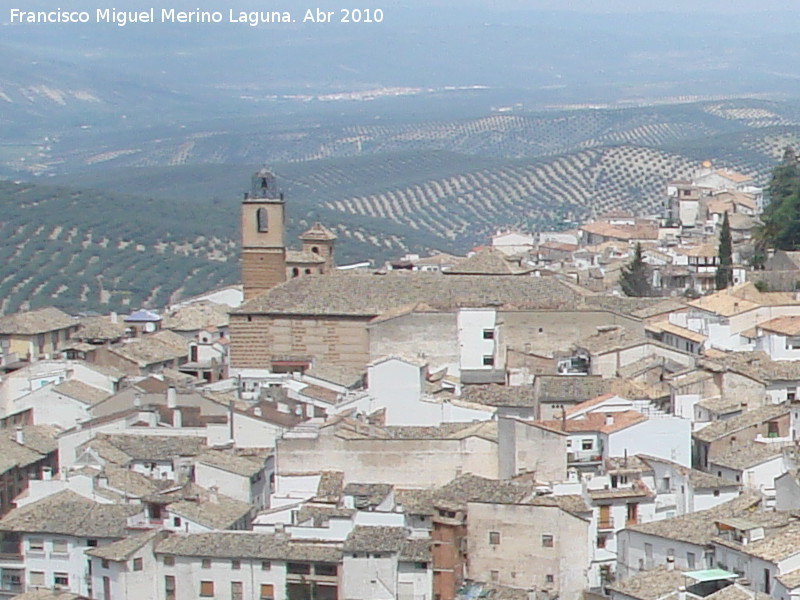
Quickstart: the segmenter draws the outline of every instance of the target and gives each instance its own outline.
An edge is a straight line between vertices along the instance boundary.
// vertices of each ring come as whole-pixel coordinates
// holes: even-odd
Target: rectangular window
[[[241,568],[241,562],[238,560],[232,560],[231,563],[231,568],[234,570],[240,570]]]
[[[202,559],[201,566],[204,569],[210,569],[212,565],[212,563],[211,559]]]
[[[106,559],[101,559],[101,567],[104,569],[108,569],[109,567],[109,561]]]
[[[483,358],[483,365],[486,366],[494,366],[494,357],[490,355],[484,355]]]
[[[57,540],[53,540],[52,544],[53,550],[52,548],[53,553],[57,553],[64,554],[68,553],[68,545],[66,540],[55,539]]]
[[[593,448],[593,441],[591,440],[582,440],[581,444],[582,450],[592,450]]]
[[[500,532],[492,531],[490,532],[489,533],[489,543],[492,545],[498,545],[500,542]]]
[[[542,547],[551,548],[554,546],[554,539],[553,535],[545,534],[546,535],[542,535]]]
[[[214,581],[201,581],[200,590],[200,597],[214,597]]]
[[[315,575],[326,576],[337,576],[338,572],[337,569],[337,565],[329,564],[317,564],[314,569]]]
[[[271,568],[271,562],[269,561],[262,561],[261,566],[262,571],[269,571]]]
[[[555,583],[554,582],[554,575],[552,574],[547,574],[546,577],[546,583],[549,584]]]
[[[231,600],[243,600],[243,582],[233,581],[231,584]]]
[[[499,582],[499,571],[495,570],[491,570],[493,571],[490,571],[490,577],[492,582]]]
[[[260,593],[259,600],[273,600],[274,596],[274,588],[273,584],[260,584]]]
[[[29,584],[32,586],[45,586],[45,573],[40,571],[29,571]]]
[[[29,542],[28,547],[30,551],[38,552],[39,551],[44,551],[44,539],[30,539]]]
[[[163,558],[163,562],[164,566],[174,566],[175,564],[175,556],[171,555],[165,555]]]
[[[68,573],[56,572],[54,575],[54,587],[59,588],[65,588],[69,586],[69,578]]]
[[[143,569],[143,558],[135,558],[133,561],[133,570],[136,571],[142,571]]]
[[[311,571],[310,565],[305,563],[287,563],[287,571],[289,574],[304,575],[309,575]]]
[[[483,330],[483,339],[486,340],[493,340],[494,338],[494,330],[492,329],[487,329]]]
[[[691,552],[687,552],[687,565],[689,569],[695,569],[696,567],[696,558],[695,553]]]
[[[166,575],[164,580],[165,588],[165,600],[175,600],[176,590],[175,577],[170,575]]]

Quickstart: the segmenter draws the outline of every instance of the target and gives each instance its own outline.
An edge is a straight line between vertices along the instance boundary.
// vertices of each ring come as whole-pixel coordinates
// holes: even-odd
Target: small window
[[[499,571],[493,569],[490,573],[490,577],[492,582],[498,582],[499,580]]]
[[[494,330],[492,329],[487,329],[483,330],[483,339],[486,340],[493,340],[494,338]]]
[[[55,572],[54,575],[54,586],[58,588],[63,587],[69,587],[69,578],[68,573],[60,572]]]
[[[178,517],[173,517],[173,526],[178,527],[180,527],[182,522],[180,521],[182,520]]]
[[[231,584],[231,600],[243,600],[243,583],[238,581],[232,581]]]
[[[554,546],[554,539],[553,535],[548,534],[544,534],[541,539],[542,541],[542,547],[551,548]]]
[[[550,584],[554,583],[554,575],[552,574],[547,574],[546,577],[546,583]]]
[[[204,569],[210,569],[212,565],[212,563],[211,559],[202,559],[201,566]]]
[[[597,544],[597,548],[601,549],[606,547],[606,544],[607,540],[606,536],[598,536],[596,546]]]
[[[271,561],[262,561],[261,566],[261,570],[263,571],[267,571],[271,570]]]
[[[164,566],[174,566],[175,564],[175,556],[173,555],[165,555],[163,558],[163,562]]]
[[[45,573],[40,571],[29,571],[29,584],[32,586],[45,586]]]
[[[240,560],[232,560],[231,563],[231,568],[234,570],[240,570],[241,568],[241,564]]]
[[[90,547],[97,547],[98,545],[98,540],[96,539],[88,539],[86,543],[87,546]]]
[[[268,216],[267,209],[262,207],[257,210],[257,231],[260,233],[268,232]]]
[[[101,567],[104,569],[108,569],[109,567],[109,561],[106,559],[101,559]]]
[[[333,564],[317,564],[314,568],[314,574],[322,576],[337,576],[338,572],[337,565]]]
[[[415,563],[414,564],[414,568],[418,570],[427,570],[428,566],[428,562],[417,562]]]
[[[492,531],[490,532],[489,533],[489,543],[492,545],[498,545],[500,542],[500,532]]]
[[[28,546],[29,550],[34,551],[44,551],[44,539],[30,539]]]
[[[214,597],[214,581],[201,581],[200,590],[200,597]]]
[[[259,600],[273,600],[274,596],[274,584],[260,584],[260,593]]]
[[[53,553],[57,553],[64,554],[68,553],[68,545],[66,540],[55,539],[52,543],[53,549]]]
[[[582,440],[581,444],[582,450],[592,450],[593,448],[593,441],[591,440]]]
[[[136,571],[142,571],[143,569],[143,558],[135,558],[133,561],[133,570]]]
[[[490,355],[484,355],[482,361],[484,366],[494,366],[494,357]]]

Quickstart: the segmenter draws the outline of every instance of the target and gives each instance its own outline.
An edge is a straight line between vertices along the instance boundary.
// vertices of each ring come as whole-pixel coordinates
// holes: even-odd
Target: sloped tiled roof
[[[0,318],[0,334],[13,335],[31,335],[69,328],[77,324],[76,320],[65,312],[53,307],[47,307],[31,311],[16,313]]]
[[[72,339],[89,340],[100,340],[104,341],[121,339],[125,334],[127,329],[124,324],[118,322],[114,323],[107,317],[100,316],[96,317],[88,317],[80,319],[78,332],[72,335]]]
[[[518,263],[508,259],[507,255],[501,251],[494,248],[486,248],[468,258],[461,261],[445,271],[447,274],[460,275],[495,275],[500,276],[517,275],[521,275],[531,272],[532,268],[521,267]]]
[[[715,421],[703,428],[693,433],[693,437],[698,440],[705,442],[710,442],[750,427],[761,424],[789,413],[790,409],[787,403],[775,405],[770,405],[746,411],[740,415],[728,419]]]
[[[221,328],[227,326],[229,320],[228,313],[231,307],[210,302],[201,302],[192,304],[172,310],[165,315],[162,326],[167,330],[189,332],[201,330],[211,327]]]
[[[388,552],[399,553],[405,544],[407,535],[405,527],[365,526],[355,526],[345,541],[343,548],[344,552]]]
[[[309,229],[302,233],[299,237],[301,240],[316,241],[329,241],[337,239],[337,236],[329,229],[320,223],[316,221]]]
[[[93,405],[111,396],[112,394],[104,390],[95,387],[73,378],[66,380],[61,383],[54,386],[52,390],[88,405]]]
[[[676,570],[669,571],[663,565],[648,571],[637,573],[621,581],[616,581],[607,586],[610,590],[638,600],[658,600],[669,593],[674,592],[681,586],[686,586],[686,578],[683,572]]]
[[[391,308],[423,302],[438,310],[450,310],[460,307],[479,307],[513,305],[521,309],[567,309],[578,304],[579,295],[569,287],[553,278],[451,275],[425,272],[391,272],[383,275],[352,273],[336,273],[321,277],[298,277],[277,286],[242,305],[232,314],[300,314],[376,316]]]
[[[209,450],[198,457],[197,462],[202,463],[245,477],[250,477],[259,473],[263,468],[263,460],[260,461],[238,455],[226,450]]]
[[[88,555],[117,562],[126,561],[137,551],[156,538],[161,534],[158,530],[152,530],[136,535],[132,535],[124,539],[99,547],[90,548],[84,552]]]
[[[341,560],[342,552],[339,545],[291,541],[271,534],[243,531],[221,531],[195,534],[175,534],[158,543],[156,549],[156,553],[213,558],[222,558],[303,560],[320,562],[337,563]]]
[[[69,490],[65,490],[46,497],[40,500],[13,510],[0,521],[0,531],[59,534],[95,538],[125,538],[127,518],[142,511],[142,507],[135,505],[103,504],[92,501]]]

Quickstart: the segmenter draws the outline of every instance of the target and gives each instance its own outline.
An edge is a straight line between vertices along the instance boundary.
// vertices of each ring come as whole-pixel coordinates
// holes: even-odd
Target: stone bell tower
[[[251,192],[245,194],[242,204],[242,279],[245,302],[286,280],[285,217],[285,205],[284,196],[278,187],[275,176],[266,168],[262,168],[252,176]]]

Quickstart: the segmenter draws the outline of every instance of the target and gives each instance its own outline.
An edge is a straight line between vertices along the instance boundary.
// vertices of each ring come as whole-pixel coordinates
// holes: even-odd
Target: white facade
[[[478,420],[490,420],[494,415],[494,408],[480,405],[471,405],[465,402],[453,401],[443,401],[425,397],[424,388],[427,369],[425,365],[398,358],[391,357],[372,363],[368,368],[368,396],[361,399],[355,404],[362,410],[370,414],[381,410],[385,411],[385,426],[437,426],[445,422],[466,422]]]
[[[498,338],[500,330],[497,324],[497,315],[495,309],[459,309],[457,317],[458,340],[459,346],[459,364],[461,370],[490,370],[501,368],[500,357],[498,352],[499,342]]]
[[[691,466],[691,421],[671,416],[662,416],[637,423],[629,427],[604,435],[604,455],[608,457],[620,457],[635,454],[645,454],[670,460],[684,466]]]

